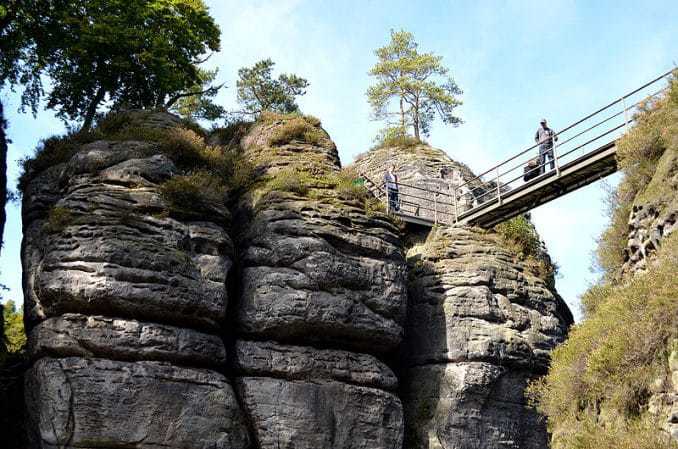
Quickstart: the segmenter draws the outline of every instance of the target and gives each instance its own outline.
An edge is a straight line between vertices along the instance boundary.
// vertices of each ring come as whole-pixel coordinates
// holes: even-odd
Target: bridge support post
[[[458,215],[459,215],[457,203],[457,191],[455,186],[452,190],[454,207],[455,215],[455,223],[459,222],[458,221]]]
[[[499,179],[499,169],[497,166],[496,171],[496,181],[497,195],[498,201],[501,205],[502,200],[501,195],[501,191]]]
[[[555,165],[556,172],[556,176],[559,177],[560,175],[560,167],[559,160],[557,152],[557,146],[556,139],[557,135],[554,135],[552,140],[553,150],[553,157]],[[544,156],[544,172],[545,170],[545,165],[546,161]]]

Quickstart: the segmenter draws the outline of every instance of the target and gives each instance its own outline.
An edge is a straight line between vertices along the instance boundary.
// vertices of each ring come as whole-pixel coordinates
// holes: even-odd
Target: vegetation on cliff
[[[636,126],[618,142],[618,157],[625,176],[612,197],[610,225],[601,238],[598,249],[598,261],[605,274],[600,284],[592,287],[582,299],[586,319],[572,330],[566,343],[554,352],[549,375],[531,386],[531,394],[539,409],[547,416],[555,449],[653,449],[678,447],[661,429],[666,421],[666,416],[653,410],[652,395],[661,391],[670,381],[668,359],[678,340],[678,284],[674,281],[678,268],[678,236],[674,233],[664,237],[647,271],[633,276],[621,274],[628,237],[629,215],[634,207],[651,204],[659,211],[676,206],[676,186],[672,181],[678,168],[675,155],[678,150],[678,84],[674,79],[669,90],[661,99],[646,105],[637,117]]]

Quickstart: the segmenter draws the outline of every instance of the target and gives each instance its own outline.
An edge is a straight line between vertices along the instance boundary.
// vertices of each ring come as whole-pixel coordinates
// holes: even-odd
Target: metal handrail
[[[674,69],[672,69],[649,82],[603,107],[575,122],[554,134],[554,138],[580,124],[594,116],[606,110],[645,88],[666,77],[673,73]],[[542,143],[536,143],[528,148],[500,163],[496,165],[472,179],[457,187],[459,188],[467,185],[473,181],[478,180],[482,181],[481,177],[491,172],[497,168],[538,147]]]
[[[398,192],[399,198],[405,198],[401,203],[416,208],[417,217],[420,210],[434,213],[433,222],[438,223],[440,215],[452,217],[452,222],[457,222],[461,216],[466,216],[477,208],[485,207],[495,199],[502,205],[504,194],[510,193],[513,189],[512,184],[534,171],[538,171],[539,175],[530,180],[561,176],[560,169],[564,159],[579,150],[583,149],[588,145],[623,128],[636,120],[635,116],[629,117],[629,112],[666,91],[670,87],[665,87],[646,96],[629,106],[626,105],[626,99],[672,74],[674,69],[659,76],[568,126],[553,134],[550,150],[552,156],[547,159],[546,155],[540,155],[540,163],[531,169],[505,181],[503,177],[521,168],[534,157],[532,155],[524,162],[512,164],[506,169],[506,165],[540,146],[544,142],[539,142],[505,160],[479,175],[467,180],[458,186],[453,186],[451,193],[398,182],[398,186],[429,194],[422,196],[402,191]],[[557,142],[557,137],[620,103],[622,103],[622,109],[567,138],[561,142]],[[623,115],[624,122],[606,130],[571,149],[565,148],[566,152],[561,152],[567,144]],[[387,201],[387,211],[389,210],[387,190],[384,182],[376,184],[362,173],[360,175],[378,189],[380,197]],[[433,202],[433,209],[415,201],[415,200]],[[458,201],[464,197],[464,208],[460,213]],[[486,181],[482,178],[492,172],[496,172],[490,180]],[[554,164],[555,170],[547,172],[546,165]],[[447,212],[445,208],[452,208],[453,212]],[[473,205],[469,208],[469,196]],[[408,215],[403,210],[400,215]],[[468,191],[462,192],[465,187]]]

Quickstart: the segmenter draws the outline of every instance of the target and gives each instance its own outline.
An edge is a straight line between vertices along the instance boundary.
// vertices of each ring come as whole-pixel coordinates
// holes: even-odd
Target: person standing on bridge
[[[384,180],[386,189],[388,194],[388,201],[389,211],[392,210],[398,212],[399,210],[399,199],[398,178],[395,172],[395,165],[391,164],[388,168],[384,176]]]
[[[539,160],[540,174],[545,172],[546,157],[550,158],[549,159],[550,170],[555,170],[555,161],[553,147],[553,143],[558,140],[558,139],[553,130],[548,127],[546,119],[542,119],[540,122],[540,126],[535,135],[535,140],[539,145]]]

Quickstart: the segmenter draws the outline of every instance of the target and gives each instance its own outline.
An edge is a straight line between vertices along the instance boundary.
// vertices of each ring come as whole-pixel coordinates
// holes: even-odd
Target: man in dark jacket
[[[553,130],[548,127],[546,119],[542,119],[540,122],[540,126],[535,135],[535,142],[540,143],[539,152],[539,160],[540,172],[544,174],[545,169],[546,158],[549,158],[550,171],[555,169],[555,164],[553,148],[553,142],[558,140],[558,139]]]

